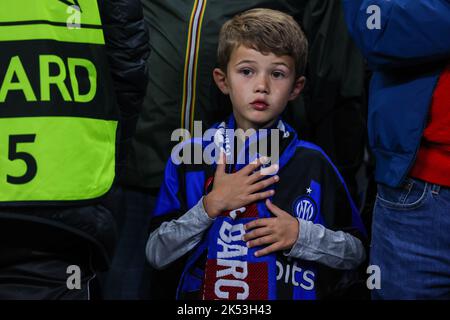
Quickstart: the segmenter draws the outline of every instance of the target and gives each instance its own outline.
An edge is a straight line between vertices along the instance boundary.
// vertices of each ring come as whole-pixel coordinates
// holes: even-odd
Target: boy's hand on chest
[[[256,252],[255,251],[255,256],[262,256],[277,251],[291,249],[298,239],[299,231],[299,224],[297,219],[285,211],[274,205],[268,198],[266,201],[267,208],[276,216],[272,218],[266,218],[254,220],[245,225],[246,234],[244,235],[243,240],[246,241],[249,248],[262,245],[266,247]]]
[[[246,206],[254,202],[266,199],[274,195],[275,190],[263,190],[279,181],[279,177],[275,175],[267,178],[267,174],[273,172],[277,172],[278,166],[273,164],[271,167],[256,171],[261,165],[261,160],[259,159],[254,163],[248,165],[237,172],[229,174],[225,172],[225,157],[222,157],[222,161],[217,166],[214,178],[213,188],[211,192],[204,197],[204,207],[209,217],[214,218],[218,216],[223,212]]]

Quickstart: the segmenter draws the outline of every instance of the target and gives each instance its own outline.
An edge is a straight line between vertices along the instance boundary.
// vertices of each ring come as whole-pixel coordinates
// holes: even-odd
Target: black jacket
[[[109,0],[99,2],[100,10],[104,27],[105,38],[111,73],[121,117],[121,133],[119,153],[119,172],[121,163],[124,158],[134,133],[137,120],[145,96],[148,79],[148,72],[146,62],[150,54],[149,38],[147,26],[144,21],[141,3],[139,0]]]

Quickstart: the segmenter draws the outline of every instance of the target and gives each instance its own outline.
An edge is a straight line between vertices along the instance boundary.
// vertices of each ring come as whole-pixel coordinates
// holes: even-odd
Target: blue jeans
[[[415,179],[408,178],[401,187],[393,188],[382,185],[378,185],[378,193],[374,209],[372,232],[371,257],[371,265],[379,265],[381,273],[381,289],[372,291],[372,299],[450,299],[450,189]]]

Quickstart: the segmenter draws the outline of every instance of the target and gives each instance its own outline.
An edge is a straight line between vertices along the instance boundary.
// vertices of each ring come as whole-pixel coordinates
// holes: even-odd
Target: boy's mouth
[[[250,103],[250,104],[255,110],[259,111],[263,111],[267,109],[269,105],[264,101],[262,100],[256,100]]]

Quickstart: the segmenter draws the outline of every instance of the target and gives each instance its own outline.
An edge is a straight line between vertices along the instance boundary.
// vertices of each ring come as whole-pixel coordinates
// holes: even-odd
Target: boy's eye
[[[245,68],[243,70],[242,68],[239,72],[245,76],[249,76],[253,74],[253,71],[251,69]]]
[[[274,71],[273,73],[272,71],[272,76],[276,79],[284,78],[285,76],[285,74],[283,72],[279,71]]]

